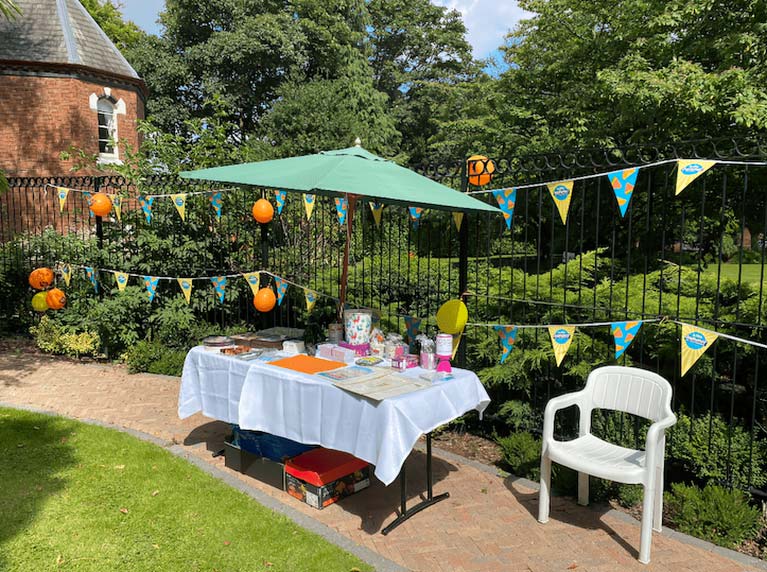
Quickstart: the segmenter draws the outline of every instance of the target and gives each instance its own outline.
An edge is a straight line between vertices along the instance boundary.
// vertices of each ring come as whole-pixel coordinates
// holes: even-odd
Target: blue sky
[[[431,0],[436,4],[456,9],[462,13],[468,29],[468,38],[474,49],[475,56],[483,58],[494,54],[499,46],[503,43],[503,37],[525,13],[518,6],[516,1],[510,0]],[[121,0],[120,4],[126,18],[133,21],[146,31],[153,33],[159,33],[159,27],[156,22],[158,15],[164,5],[164,0]]]

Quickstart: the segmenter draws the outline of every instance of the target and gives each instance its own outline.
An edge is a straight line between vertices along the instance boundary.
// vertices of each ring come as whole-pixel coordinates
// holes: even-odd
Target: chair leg
[[[654,482],[644,486],[643,507],[640,542],[639,561],[644,564],[649,564],[650,558],[652,535],[653,511],[655,500],[655,492],[656,486]]]
[[[653,531],[662,532],[663,502],[664,478],[664,460],[661,456],[658,461],[655,484],[655,494],[653,512]]]
[[[541,458],[540,477],[539,508],[538,521],[541,523],[545,523],[549,521],[550,498],[551,464],[551,461],[544,452]]]
[[[586,507],[589,503],[589,473],[578,472],[578,504]]]

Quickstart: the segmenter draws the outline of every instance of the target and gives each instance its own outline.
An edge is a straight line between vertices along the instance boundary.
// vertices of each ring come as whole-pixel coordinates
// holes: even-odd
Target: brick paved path
[[[399,482],[387,488],[376,481],[371,488],[318,512],[281,492],[249,479],[257,488],[334,529],[358,543],[414,571],[554,571],[558,570],[597,571],[637,570],[648,571],[735,571],[756,569],[717,552],[683,542],[672,534],[654,535],[651,566],[643,566],[636,561],[639,538],[639,524],[614,513],[578,507],[571,498],[552,498],[551,522],[544,526],[536,523],[537,492],[461,461],[435,458],[435,494],[449,489],[451,497],[411,519],[386,537],[380,534],[381,527],[392,519],[399,504]],[[51,358],[0,352],[0,402],[38,407],[76,418],[93,419],[142,431],[186,446],[192,453],[225,470],[222,459],[211,459],[209,451],[219,449],[227,426],[198,415],[182,421],[176,415],[179,379],[149,375],[130,375],[120,366],[71,363]],[[416,451],[410,456],[408,489],[415,497],[425,491],[424,455]]]

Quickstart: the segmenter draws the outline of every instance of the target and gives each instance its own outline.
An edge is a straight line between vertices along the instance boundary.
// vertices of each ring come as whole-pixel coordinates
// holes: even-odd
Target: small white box
[[[333,359],[333,349],[337,347],[335,344],[328,343],[324,343],[317,346],[316,355],[319,357],[327,359]]]
[[[287,340],[283,342],[283,352],[291,355],[295,355],[300,354],[305,352],[305,343],[301,340]]]
[[[334,347],[332,351],[332,359],[339,361],[342,361],[346,363],[353,363],[357,357],[357,355],[355,351],[351,349],[340,347]]]

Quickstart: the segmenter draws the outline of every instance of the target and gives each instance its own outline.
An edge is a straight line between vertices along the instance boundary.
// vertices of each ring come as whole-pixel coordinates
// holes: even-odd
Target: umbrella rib
[[[342,157],[331,169],[327,170],[317,182],[313,189],[314,190],[321,190],[327,192],[333,192],[341,194],[349,194],[344,192],[338,191],[334,189],[326,189],[321,187],[322,181],[326,180],[329,176],[339,168],[347,158],[346,156],[340,156]]]

